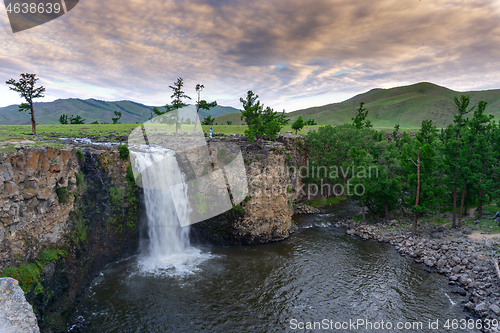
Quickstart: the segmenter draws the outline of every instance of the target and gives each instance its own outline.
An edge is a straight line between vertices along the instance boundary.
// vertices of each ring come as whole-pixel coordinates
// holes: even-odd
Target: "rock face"
[[[46,148],[19,149],[16,153],[0,154],[0,268],[8,266],[14,262],[14,258],[19,257],[29,260],[35,258],[42,247],[59,243],[64,234],[68,232],[70,226],[66,222],[73,207],[73,195],[68,195],[68,204],[60,204],[56,190],[74,192],[76,182],[75,175],[79,170],[74,148],[64,149]],[[35,246],[28,246],[31,242]]]
[[[37,324],[37,320],[31,305],[26,300],[23,290],[20,288],[17,280],[10,278],[0,278],[0,331],[3,333],[36,333],[40,332],[39,328]]]
[[[87,147],[69,146],[64,149],[46,148],[35,148],[24,146],[15,152],[0,154],[0,178],[3,182],[3,189],[0,196],[0,275],[19,279],[21,288],[26,292],[26,297],[36,310],[38,324],[43,331],[67,331],[66,324],[73,313],[74,299],[107,264],[136,253],[139,234],[139,189],[129,174],[129,159],[120,157],[117,147],[92,146]]]
[[[192,238],[199,240],[207,240],[217,243],[237,243],[248,244],[282,240],[288,237],[295,227],[292,223],[293,207],[293,201],[303,199],[302,182],[296,171],[305,158],[298,149],[299,145],[294,140],[302,141],[302,138],[291,139],[282,137],[280,142],[265,143],[260,146],[255,145],[241,138],[225,138],[241,150],[246,171],[248,194],[242,204],[220,215],[192,226]],[[218,143],[211,143],[210,146],[216,156],[218,147],[224,139],[219,139]]]

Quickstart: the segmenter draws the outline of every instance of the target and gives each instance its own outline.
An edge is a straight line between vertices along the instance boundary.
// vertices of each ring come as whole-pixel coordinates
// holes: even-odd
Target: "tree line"
[[[430,119],[423,120],[420,128],[414,137],[405,132],[401,133],[399,125],[395,126],[392,135],[373,130],[370,122],[366,119],[368,112],[361,103],[352,124],[345,124],[334,127],[329,125],[321,127],[316,131],[310,131],[304,140],[309,153],[309,168],[316,170],[321,166],[337,165],[345,167],[376,167],[378,171],[377,177],[348,173],[343,176],[310,174],[304,181],[310,183],[344,184],[348,181],[354,184],[362,184],[365,190],[361,195],[353,194],[363,208],[363,221],[365,208],[370,214],[388,219],[393,212],[398,211],[403,214],[405,209],[410,211],[414,214],[413,233],[416,234],[419,216],[426,213],[437,213],[438,217],[444,208],[453,207],[452,228],[459,228],[469,206],[477,201],[479,218],[482,218],[482,209],[485,204],[499,202],[500,192],[500,124],[495,123],[493,116],[484,114],[488,103],[481,101],[475,106],[470,107],[470,97],[464,95],[454,98],[456,112],[452,123],[439,131]]]

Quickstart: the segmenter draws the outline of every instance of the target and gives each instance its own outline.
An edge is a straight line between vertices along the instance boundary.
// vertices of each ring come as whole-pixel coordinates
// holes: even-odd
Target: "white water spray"
[[[189,216],[191,212],[185,181],[185,177],[179,169],[174,152],[166,149],[154,149],[150,148],[145,152],[132,152],[135,157],[134,168],[136,172],[140,174],[140,183],[144,190],[144,200],[148,229],[149,242],[141,248],[141,257],[140,264],[143,271],[152,273],[183,274],[192,272],[196,265],[210,256],[191,246],[189,240]],[[181,228],[181,222],[186,226]],[[175,198],[176,205],[172,199]]]

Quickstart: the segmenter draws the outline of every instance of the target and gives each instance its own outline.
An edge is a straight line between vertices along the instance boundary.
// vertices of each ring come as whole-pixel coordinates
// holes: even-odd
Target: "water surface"
[[[177,273],[174,269],[148,274],[140,271],[140,257],[136,256],[108,266],[83,297],[79,312],[90,323],[87,332],[267,332],[322,331],[292,329],[291,322],[318,322],[326,319],[335,323],[361,319],[376,322],[423,322],[423,330],[407,330],[411,332],[437,332],[428,328],[428,322],[440,320],[439,332],[460,332],[460,330],[447,330],[442,326],[447,319],[466,319],[460,304],[464,299],[450,292],[446,279],[440,275],[425,273],[423,265],[414,263],[412,259],[402,257],[391,246],[373,241],[364,241],[346,234],[344,229],[332,227],[332,222],[354,212],[356,208],[348,203],[335,206],[330,213],[297,217],[296,222],[302,228],[285,241],[260,245],[224,247],[198,247],[206,259],[195,262],[187,269]],[[360,329],[335,330],[349,332],[396,332],[404,330]]]

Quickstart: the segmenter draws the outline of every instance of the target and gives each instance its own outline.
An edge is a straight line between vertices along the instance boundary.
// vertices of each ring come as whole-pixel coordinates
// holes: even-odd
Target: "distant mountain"
[[[114,111],[118,111],[122,112],[121,123],[142,123],[148,120],[152,112],[153,106],[149,106],[131,101],[117,101],[111,102],[93,99],[87,99],[85,100],[73,98],[61,99],[51,102],[37,102],[34,104],[35,112],[35,117],[38,124],[58,124],[60,115],[64,114],[68,115],[80,115],[85,121],[85,123],[90,123],[95,121],[111,123],[114,116]],[[19,112],[17,104],[0,108],[0,124],[4,125],[9,124],[31,124],[29,112]],[[222,106],[218,106],[208,111],[200,110],[200,119],[204,119],[207,115],[216,116],[223,115],[229,113],[239,112],[239,110],[231,107]],[[160,111],[163,108],[159,107]]]
[[[463,95],[469,95],[471,100],[470,106],[476,105],[481,100],[487,101],[486,114],[493,114],[496,119],[500,119],[500,89],[480,91],[459,92],[431,83],[423,82],[415,84],[387,89],[377,88],[355,96],[343,102],[308,108],[288,113],[288,115],[293,121],[300,116],[305,120],[312,118],[319,124],[338,124],[348,122],[355,116],[360,102],[365,102],[364,107],[369,110],[368,118],[377,128],[393,128],[395,124],[399,124],[403,127],[415,128],[420,126],[423,119],[432,119],[434,124],[440,127],[446,126],[453,121],[453,116],[456,112],[453,97]]]

